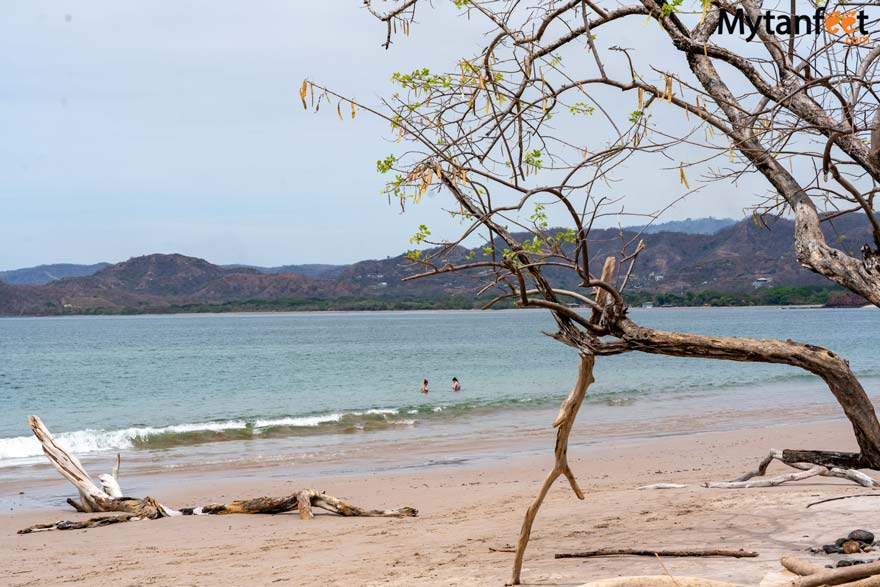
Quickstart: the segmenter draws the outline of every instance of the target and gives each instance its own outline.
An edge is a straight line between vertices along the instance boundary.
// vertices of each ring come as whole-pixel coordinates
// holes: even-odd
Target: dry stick
[[[589,385],[594,382],[593,369],[595,358],[592,354],[582,353],[580,357],[578,378],[569,395],[563,403],[553,425],[558,428],[555,449],[555,463],[545,480],[538,494],[526,512],[517,545],[511,579],[508,585],[519,585],[521,581],[521,573],[525,550],[528,544],[533,523],[539,509],[554,482],[563,475],[567,478],[578,499],[584,499],[584,495],[577,483],[568,463],[567,458],[568,439],[579,409],[582,403]],[[614,257],[607,257],[601,275],[601,281],[608,283],[614,274],[615,262]],[[596,288],[596,301],[601,307],[607,295],[604,291]],[[594,310],[592,321],[597,321],[599,317]]]
[[[606,549],[601,549],[570,553],[558,553],[553,556],[558,559],[565,558],[584,558],[608,556],[622,556],[626,555],[637,556],[686,557],[717,557],[750,558],[760,556],[757,552],[741,550],[719,550],[715,549],[709,550],[655,550],[633,549],[617,549],[610,548]]]
[[[27,534],[35,532],[57,530],[68,530],[92,528],[126,522],[140,520],[142,518],[133,514],[122,514],[113,516],[95,517],[84,520],[74,521],[61,521],[51,524],[36,524],[20,530],[16,533],[21,534]]]
[[[592,581],[584,584],[579,587],[750,587],[745,585],[703,579],[701,578],[679,577],[662,576],[648,576],[622,577]]]
[[[880,497],[880,493],[876,493],[874,494],[857,494],[837,497],[825,499],[808,504],[805,508],[809,508],[815,505],[840,500],[852,498],[867,497]]]

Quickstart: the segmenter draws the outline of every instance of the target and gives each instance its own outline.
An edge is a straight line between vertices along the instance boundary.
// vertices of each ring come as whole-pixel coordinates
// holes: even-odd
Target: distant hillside
[[[404,256],[359,262],[348,266],[309,266],[313,276],[249,267],[221,267],[191,256],[158,254],[139,257],[105,268],[91,276],[62,278],[43,285],[0,285],[0,315],[39,315],[73,313],[107,313],[185,311],[228,311],[246,309],[370,309],[418,306],[451,307],[437,300],[454,300],[454,307],[468,307],[476,290],[485,282],[460,274],[447,274],[405,282],[401,279],[412,274],[413,268]],[[591,267],[600,267],[605,257],[619,253],[623,244],[640,237],[647,244],[630,278],[629,294],[637,301],[685,299],[685,293],[715,292],[703,297],[690,296],[689,300],[751,300],[755,288],[782,287],[814,288],[829,285],[827,280],[802,268],[793,257],[793,222],[782,218],[768,220],[768,226],[756,226],[751,220],[738,222],[711,234],[667,232],[640,235],[628,229],[593,230],[588,241]],[[856,257],[860,246],[871,239],[866,219],[851,214],[824,225],[827,240]],[[578,277],[561,267],[545,267],[545,275],[561,288],[577,289]],[[482,258],[482,250],[460,248],[449,259],[461,263],[469,253]],[[737,294],[729,297],[714,295],[719,292]]]
[[[639,226],[626,227],[624,230],[637,232],[643,232],[646,234],[654,234],[662,232],[678,232],[690,234],[697,234],[710,235],[715,234],[722,229],[737,223],[735,219],[727,218],[717,219],[713,217],[693,219],[689,218],[683,220],[678,220]]]
[[[265,274],[282,274],[289,273],[302,275],[318,279],[337,279],[349,265],[315,264],[287,265],[274,267],[266,267],[247,265],[234,264],[232,265],[224,265],[223,268],[232,269],[249,268]]]
[[[107,263],[98,263],[90,265],[68,264],[60,264],[42,265],[35,267],[4,271],[0,271],[0,281],[8,284],[27,285],[42,285],[66,277],[89,276],[111,265]]]

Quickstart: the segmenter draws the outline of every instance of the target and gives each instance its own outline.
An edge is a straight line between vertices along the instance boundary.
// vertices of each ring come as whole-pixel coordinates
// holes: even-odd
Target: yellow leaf
[[[396,140],[397,143],[400,143],[404,134],[404,132],[402,128],[401,128],[399,132],[398,136]]]
[[[356,110],[354,102],[351,102],[351,117],[353,120],[356,116]]]
[[[683,168],[683,163],[681,163],[680,166],[680,180],[683,185],[688,189],[689,189],[689,184]]]
[[[304,80],[300,89],[300,96],[305,110],[309,108],[308,107],[305,97],[307,93],[308,89],[308,84],[307,80]]]

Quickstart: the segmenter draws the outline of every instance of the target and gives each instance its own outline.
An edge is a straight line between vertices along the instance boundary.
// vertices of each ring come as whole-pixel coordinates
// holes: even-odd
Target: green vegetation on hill
[[[388,297],[340,297],[328,299],[300,297],[265,300],[253,300],[160,306],[145,305],[119,308],[66,308],[62,314],[90,315],[109,314],[123,315],[144,314],[258,312],[319,311],[389,311],[412,310],[460,310],[480,308],[487,300],[462,295],[458,296],[430,297],[402,296]],[[700,292],[686,292],[681,295],[666,293],[651,294],[638,293],[625,296],[628,304],[633,308],[649,302],[657,306],[688,307],[703,306],[818,305],[825,304],[842,290],[834,286],[761,288],[747,293],[731,293],[708,290]],[[515,307],[512,301],[506,300],[493,307],[503,309]]]
[[[746,306],[777,305],[825,305],[832,295],[842,290],[836,286],[805,286],[803,287],[782,287],[760,288],[752,291],[735,293],[710,290],[695,292],[686,292],[682,294],[666,293],[653,294],[643,293],[628,294],[624,297],[631,306],[638,306],[649,301],[657,306],[674,306],[678,307],[701,306]]]

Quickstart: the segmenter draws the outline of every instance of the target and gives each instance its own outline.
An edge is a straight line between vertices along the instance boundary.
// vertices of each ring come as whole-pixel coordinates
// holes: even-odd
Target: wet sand
[[[17,535],[15,530],[34,523],[84,517],[61,507],[0,514],[0,584],[13,586],[88,585],[269,585],[274,584],[379,586],[501,585],[508,579],[513,554],[489,551],[515,542],[525,510],[551,464],[552,434],[548,431],[531,437],[536,453],[523,452],[506,458],[359,474],[301,478],[289,463],[261,467],[250,472],[215,470],[209,475],[182,472],[127,479],[123,468],[122,486],[148,488],[151,495],[174,507],[269,495],[282,495],[310,486],[363,506],[380,508],[410,505],[421,510],[418,519],[345,519],[323,514],[306,523],[294,515],[189,517],[137,522],[89,530]],[[757,429],[603,442],[599,445],[575,445],[570,452],[572,466],[588,496],[579,502],[563,482],[556,483],[536,522],[523,576],[526,585],[576,585],[590,579],[630,574],[663,574],[656,560],[649,558],[553,559],[553,553],[607,547],[636,548],[746,548],[761,553],[754,559],[665,559],[670,573],[758,584],[767,573],[778,571],[781,555],[797,554],[824,565],[834,558],[810,555],[805,549],[827,543],[857,527],[880,531],[874,499],[845,500],[804,509],[812,500],[867,491],[839,480],[820,478],[777,488],[741,490],[709,490],[698,485],[703,481],[733,478],[753,468],[771,447],[852,450],[856,446],[847,422],[837,421]],[[663,482],[689,483],[684,489],[639,491],[638,486]],[[482,454],[480,437],[467,438],[474,454]],[[770,472],[786,470],[776,463]]]

